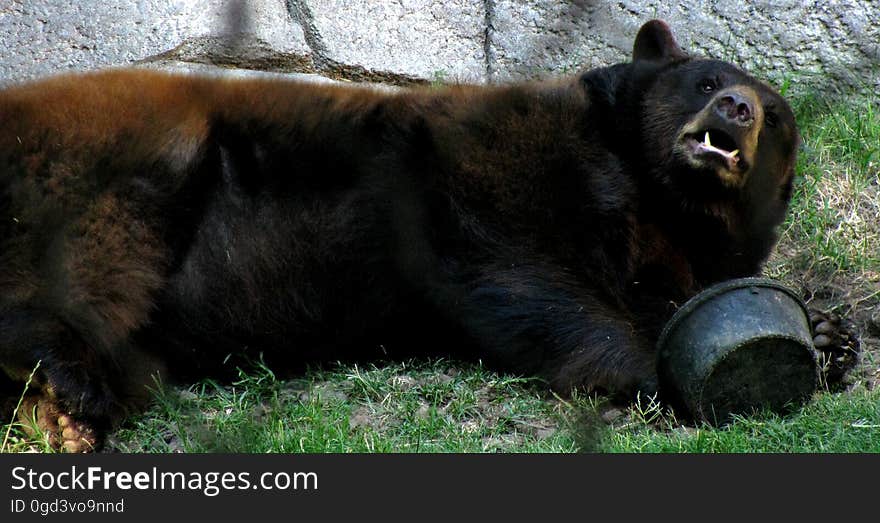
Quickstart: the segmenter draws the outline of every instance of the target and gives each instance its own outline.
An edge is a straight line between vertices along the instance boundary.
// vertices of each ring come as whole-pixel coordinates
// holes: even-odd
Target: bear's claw
[[[94,451],[98,445],[97,433],[90,424],[76,419],[69,413],[60,408],[57,402],[53,399],[43,396],[26,398],[21,407],[20,416],[25,432],[32,437],[42,437],[52,448],[71,453],[84,453]]]
[[[860,350],[859,338],[853,323],[835,314],[812,310],[810,314],[810,320],[813,336],[813,343],[818,353],[824,384],[828,389],[833,390],[841,387],[844,377],[855,367],[859,360]]]

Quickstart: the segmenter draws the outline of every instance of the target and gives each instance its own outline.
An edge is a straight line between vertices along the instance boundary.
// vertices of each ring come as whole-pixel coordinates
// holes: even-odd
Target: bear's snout
[[[755,119],[755,108],[757,105],[757,95],[749,89],[738,88],[734,88],[720,93],[715,104],[715,110],[718,115],[729,122],[739,126],[748,127],[753,126]]]

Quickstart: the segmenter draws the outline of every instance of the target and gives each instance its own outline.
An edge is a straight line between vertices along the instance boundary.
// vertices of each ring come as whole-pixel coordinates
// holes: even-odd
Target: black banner
[[[335,521],[346,517],[382,521],[433,519],[501,521],[546,518],[552,514],[573,514],[576,521],[590,521],[602,515],[616,520],[679,513],[710,516],[735,510],[760,508],[763,517],[778,509],[788,519],[798,512],[818,518],[825,511],[836,519],[874,497],[871,475],[880,469],[880,455],[458,455],[338,455],[37,455],[0,455],[0,487],[6,498],[0,506],[0,521],[57,520],[138,521],[141,517],[181,519],[190,515],[227,521],[262,519]]]

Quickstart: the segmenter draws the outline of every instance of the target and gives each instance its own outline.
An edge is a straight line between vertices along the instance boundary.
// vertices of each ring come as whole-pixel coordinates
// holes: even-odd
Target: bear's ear
[[[636,37],[633,49],[633,61],[647,60],[665,63],[687,57],[686,53],[680,48],[667,24],[661,20],[653,20],[643,24]]]

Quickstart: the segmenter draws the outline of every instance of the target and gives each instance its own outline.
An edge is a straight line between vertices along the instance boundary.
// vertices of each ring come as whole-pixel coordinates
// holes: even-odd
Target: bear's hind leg
[[[23,429],[28,436],[41,439],[53,448],[59,449],[66,452],[79,453],[96,450],[100,443],[98,432],[90,422],[79,420],[69,413],[49,394],[45,392],[26,396],[19,406],[18,419]]]
[[[23,391],[27,382],[28,391],[22,404],[18,406],[18,417],[25,427],[36,427],[51,446],[71,451],[89,451],[100,445],[103,432],[146,399],[156,373],[163,371],[158,363],[126,344],[102,347],[96,342],[89,343],[84,336],[60,319],[47,312],[30,309],[19,309],[0,312],[0,362],[4,371]],[[12,412],[4,412],[3,417],[11,416]]]

